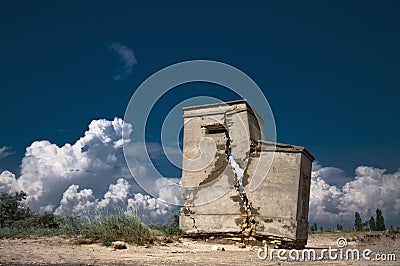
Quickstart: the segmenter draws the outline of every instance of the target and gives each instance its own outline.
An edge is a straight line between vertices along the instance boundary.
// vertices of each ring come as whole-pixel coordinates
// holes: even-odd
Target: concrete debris
[[[127,249],[127,248],[126,244],[122,241],[114,241],[111,246],[113,247],[111,248],[118,249]]]
[[[240,242],[235,242],[235,245],[239,247],[240,248],[246,248],[246,245],[244,243]]]
[[[242,238],[236,237],[231,237],[227,238],[224,238],[228,240],[238,241],[242,241]]]
[[[225,248],[217,245],[215,245],[212,247],[212,251],[225,251]]]

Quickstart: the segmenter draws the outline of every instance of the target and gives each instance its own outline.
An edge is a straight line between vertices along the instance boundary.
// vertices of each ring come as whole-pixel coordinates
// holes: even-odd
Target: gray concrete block
[[[184,131],[182,185],[182,194],[185,204],[181,211],[180,226],[184,233],[188,234],[221,233],[236,233],[248,236],[272,236],[304,244],[307,240],[308,226],[308,210],[311,176],[311,165],[314,158],[304,147],[265,141],[262,130],[264,122],[249,104],[244,100],[231,102],[188,107],[184,108]],[[240,171],[245,173],[240,178]],[[237,163],[236,170],[233,163]]]

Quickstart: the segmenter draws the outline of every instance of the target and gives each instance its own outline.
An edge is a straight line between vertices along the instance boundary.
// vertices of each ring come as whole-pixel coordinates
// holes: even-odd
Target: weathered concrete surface
[[[272,164],[267,174],[264,173],[264,179],[255,190],[249,190],[248,195],[252,202],[254,208],[258,210],[257,219],[257,234],[266,235],[272,235],[295,240],[306,243],[307,239],[308,225],[308,211],[310,187],[312,155],[303,147],[276,143],[260,142],[257,151],[251,156],[247,172],[250,183],[253,178],[258,178],[255,174],[255,169],[258,163],[263,163],[264,158],[275,151]]]
[[[180,226],[184,233],[188,234],[205,233],[241,233],[246,236],[274,236],[304,244],[307,240],[308,218],[308,209],[311,169],[311,164],[314,159],[304,147],[268,142],[264,141],[262,129],[264,122],[245,100],[231,102],[198,106],[184,108],[184,131],[182,185],[182,194],[185,204],[181,211]],[[240,188],[237,172],[229,161],[230,156],[244,172]]]

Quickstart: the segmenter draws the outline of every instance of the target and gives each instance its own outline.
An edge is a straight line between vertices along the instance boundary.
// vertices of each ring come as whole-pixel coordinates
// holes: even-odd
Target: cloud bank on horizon
[[[113,121],[102,119],[92,121],[84,135],[73,144],[66,144],[60,148],[46,140],[33,142],[26,150],[21,166],[21,174],[18,178],[9,171],[3,171],[0,175],[0,191],[15,191],[24,190],[28,195],[27,204],[34,209],[54,212],[61,215],[80,214],[93,214],[102,209],[113,210],[122,210],[135,213],[144,222],[167,222],[170,218],[168,214],[178,209],[176,206],[166,204],[162,198],[172,199],[177,198],[175,188],[167,185],[161,180],[155,181],[155,186],[160,192],[160,199],[156,199],[146,195],[131,176],[125,162],[122,146],[131,140],[122,136],[129,136],[133,126],[116,117]],[[146,170],[138,159],[138,164],[132,173],[146,174]]]
[[[334,179],[337,174],[339,181],[343,176],[343,170],[333,167],[322,167],[317,161],[313,165],[311,184],[310,204],[309,211],[309,223],[315,222],[325,227],[335,228],[337,224],[342,224],[349,228],[353,228],[354,224],[354,216],[355,212],[359,212],[364,222],[367,221],[371,216],[375,216],[375,212],[377,208],[382,209],[385,220],[386,226],[400,226],[400,169],[393,173],[386,173],[386,170],[367,166],[358,166],[355,171],[355,177],[344,184],[341,188],[330,184],[326,180]]]
[[[178,206],[165,203],[164,201],[180,204],[181,198],[179,188],[170,184],[181,182],[176,178],[158,178],[153,185],[159,192],[159,199],[146,194],[133,179],[125,162],[122,146],[131,140],[123,137],[130,136],[133,126],[116,117],[113,121],[102,119],[92,121],[84,135],[73,144],[66,144],[60,147],[46,140],[33,142],[27,149],[21,164],[21,175],[17,177],[9,171],[3,171],[0,175],[0,191],[25,191],[29,196],[26,203],[32,208],[43,211],[51,211],[61,215],[78,214],[90,214],[102,209],[119,210],[136,214],[144,223],[161,223],[170,221],[172,213],[179,210]],[[368,220],[378,207],[382,210],[387,225],[400,226],[400,169],[393,173],[386,173],[385,169],[363,166],[356,167],[355,178],[345,178],[343,170],[333,167],[323,167],[317,161],[313,165],[311,187],[309,221],[325,228],[335,227],[338,222],[346,228],[353,228],[354,212],[359,212],[363,220]],[[131,144],[131,156],[137,156],[137,164],[132,170],[133,174],[147,175],[147,169],[141,161],[142,151],[135,150],[135,143]]]

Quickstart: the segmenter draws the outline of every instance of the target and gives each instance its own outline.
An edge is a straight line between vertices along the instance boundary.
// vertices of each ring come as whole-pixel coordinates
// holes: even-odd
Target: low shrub
[[[74,230],[79,234],[79,238],[83,239],[84,241],[91,240],[94,242],[100,242],[108,247],[114,241],[121,240],[131,244],[143,244],[148,242],[151,237],[151,231],[149,227],[143,224],[133,215],[122,213],[120,214],[114,214],[106,216],[99,215],[93,218],[87,218],[80,220]]]

